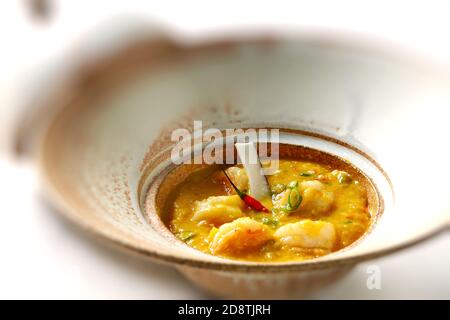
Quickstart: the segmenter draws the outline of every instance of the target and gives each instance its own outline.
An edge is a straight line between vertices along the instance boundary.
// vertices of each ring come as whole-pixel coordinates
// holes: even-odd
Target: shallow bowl
[[[372,45],[320,36],[289,39],[257,37],[253,39],[217,41],[186,47],[169,40],[142,40],[103,61],[80,70],[72,83],[64,88],[39,110],[41,127],[34,149],[48,196],[66,216],[83,227],[127,250],[177,268],[197,285],[219,296],[241,298],[276,298],[299,297],[333,281],[350,270],[356,263],[391,253],[427,238],[449,227],[450,200],[446,186],[450,173],[446,168],[450,158],[447,148],[450,84],[448,73],[426,63]],[[302,262],[262,263],[229,260],[199,252],[176,240],[160,223],[156,210],[144,210],[145,195],[155,182],[164,178],[170,166],[170,152],[175,143],[171,139],[171,132],[178,127],[193,131],[193,120],[202,120],[204,128],[279,128],[281,143],[308,147],[347,159],[367,175],[377,187],[383,210],[366,236],[351,247],[317,259]],[[22,136],[17,146],[26,145]],[[157,188],[152,193],[156,200]]]

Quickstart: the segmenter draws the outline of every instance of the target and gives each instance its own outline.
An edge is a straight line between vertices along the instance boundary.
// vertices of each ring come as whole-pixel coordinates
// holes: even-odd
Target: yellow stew
[[[309,259],[325,255],[350,245],[367,231],[371,222],[366,186],[348,172],[334,169],[330,166],[306,161],[281,159],[277,173],[267,177],[272,196],[261,201],[271,212],[258,212],[249,208],[235,192],[221,170],[216,167],[209,167],[193,172],[174,190],[166,208],[167,224],[171,231],[181,240],[200,251],[227,258],[263,262],[296,261]],[[248,191],[249,183],[245,170],[237,166],[227,168],[226,172],[235,185],[242,191]]]

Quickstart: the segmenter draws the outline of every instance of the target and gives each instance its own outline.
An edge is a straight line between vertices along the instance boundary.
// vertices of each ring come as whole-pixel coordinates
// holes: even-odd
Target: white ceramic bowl
[[[449,227],[450,200],[448,190],[450,156],[446,141],[449,136],[450,79],[447,73],[424,63],[368,45],[354,44],[348,41],[315,37],[292,39],[269,39],[262,37],[257,39],[213,42],[192,47],[182,47],[171,41],[141,41],[100,64],[81,70],[73,85],[65,88],[45,106],[47,118],[41,117],[42,129],[35,153],[51,200],[73,221],[128,250],[176,267],[198,285],[221,296],[234,297],[296,297],[337,278],[359,261],[380,256],[411,245]],[[180,127],[192,128],[192,120],[203,120],[204,128],[269,127],[282,129],[281,142],[308,146],[346,158],[366,173],[375,183],[383,199],[384,211],[368,235],[349,248],[311,261],[269,264],[229,260],[205,254],[188,247],[163,230],[155,212],[144,213],[142,209],[146,188],[155,179],[161,178],[170,162],[171,130]]]

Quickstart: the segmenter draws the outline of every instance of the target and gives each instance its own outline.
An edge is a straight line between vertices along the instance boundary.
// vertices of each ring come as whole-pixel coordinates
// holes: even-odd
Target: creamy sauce
[[[178,238],[190,246],[206,253],[233,259],[264,262],[296,261],[310,259],[328,254],[350,245],[362,236],[368,229],[373,218],[369,208],[367,184],[361,183],[360,178],[345,171],[336,169],[328,165],[299,160],[281,159],[277,173],[267,178],[272,194],[261,202],[271,211],[269,213],[257,212],[248,208],[231,187],[220,170],[214,166],[195,171],[173,190],[168,200],[163,213],[168,227]],[[247,191],[245,171],[237,166],[227,170],[235,184],[243,191]]]

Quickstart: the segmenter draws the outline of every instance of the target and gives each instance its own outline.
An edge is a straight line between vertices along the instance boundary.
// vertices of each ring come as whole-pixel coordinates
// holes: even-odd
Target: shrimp
[[[239,190],[244,191],[248,190],[249,188],[249,180],[246,172],[243,168],[235,167],[235,166],[227,169],[226,172],[230,178]]]
[[[316,180],[311,181],[305,181],[300,184],[300,188],[302,191],[302,202],[300,206],[299,210],[313,214],[320,214],[328,212],[331,208],[334,202],[334,193],[326,190],[324,184]]]
[[[210,250],[213,254],[223,253],[236,254],[248,252],[259,249],[272,238],[271,231],[267,226],[248,217],[244,217],[235,220],[232,222],[224,224],[218,229],[213,229],[210,237],[211,241],[209,246]]]
[[[249,179],[245,170],[244,169],[239,167],[234,166],[227,169],[226,168],[226,172],[229,177],[239,190],[244,191],[248,191],[249,189]],[[219,182],[225,185],[231,190],[231,186],[221,171],[218,171],[214,176],[215,181]]]
[[[206,221],[215,225],[219,225],[224,223],[229,222],[244,215],[242,211],[244,204],[238,195],[234,195],[230,196],[212,196],[206,199],[201,201],[196,201],[194,209],[194,214],[192,218],[193,221]]]
[[[277,229],[274,235],[275,239],[285,246],[291,247],[310,248],[314,248],[330,250],[334,247],[336,240],[336,232],[333,224],[325,221],[314,221],[308,219],[297,222],[287,224]]]

